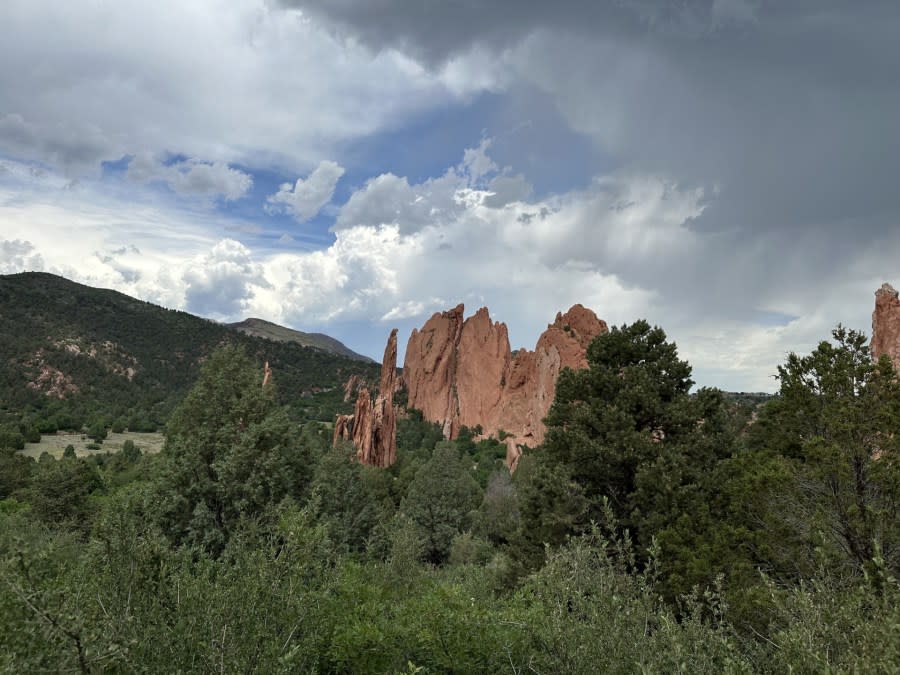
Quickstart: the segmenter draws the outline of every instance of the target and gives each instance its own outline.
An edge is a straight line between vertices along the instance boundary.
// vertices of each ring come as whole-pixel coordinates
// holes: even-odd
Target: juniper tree
[[[284,410],[277,407],[272,386],[262,388],[262,371],[240,348],[224,347],[213,353],[203,367],[196,384],[173,414],[167,429],[163,453],[166,467],[160,490],[163,529],[176,541],[198,545],[213,553],[220,551],[240,519],[259,515],[268,506],[290,495],[296,495],[305,487],[311,472],[310,461],[297,442],[298,434]]]

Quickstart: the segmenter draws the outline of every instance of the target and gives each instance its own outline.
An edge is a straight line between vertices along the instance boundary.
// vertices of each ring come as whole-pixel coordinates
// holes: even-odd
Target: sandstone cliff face
[[[872,318],[872,337],[870,346],[873,359],[878,359],[881,355],[886,354],[890,357],[896,367],[900,368],[900,299],[898,299],[898,292],[889,283],[884,283],[875,293],[876,300]]]
[[[386,468],[396,461],[396,422],[397,414],[392,399],[398,385],[396,374],[397,348],[397,332],[395,328],[391,333],[385,350],[380,380],[379,394],[373,400],[367,387],[357,381],[358,394],[353,415],[339,415],[335,422],[333,441],[334,445],[343,440],[351,440],[357,450],[357,457],[363,463]],[[348,382],[348,390],[354,385]]]
[[[453,309],[433,315],[425,324],[421,331],[414,329],[409,339],[403,369],[403,379],[408,391],[408,406],[421,410],[425,419],[440,422],[444,427],[444,435],[452,438],[452,421],[458,418],[457,402],[451,392],[456,380],[456,348],[459,343],[462,329],[464,305],[460,304]]]
[[[385,353],[378,396],[373,400],[367,387],[359,385],[354,415],[337,417],[333,441],[352,440],[357,449],[360,462],[387,467],[396,460],[396,410],[393,403],[393,392],[405,385],[408,395],[408,407],[420,410],[425,419],[440,424],[446,438],[456,438],[462,426],[481,428],[484,435],[506,434],[508,467],[514,469],[521,454],[520,445],[536,446],[543,442],[545,431],[543,421],[554,399],[556,383],[561,370],[566,367],[577,369],[587,367],[586,349],[594,337],[608,330],[606,323],[582,305],[575,305],[565,313],[558,313],[555,320],[540,336],[534,351],[520,350],[512,354],[506,324],[492,321],[486,308],[481,308],[471,317],[464,319],[464,305],[434,315],[419,330],[413,330],[408,342],[401,381],[396,374],[397,330],[392,331]],[[355,384],[348,383],[348,393]]]
[[[517,443],[535,446],[543,442],[545,430],[543,421],[555,397],[555,387],[560,371],[564,368],[580,369],[587,367],[586,350],[593,338],[608,331],[607,324],[601,320],[590,310],[578,304],[564,314],[558,313],[554,322],[541,335],[533,352],[521,350],[512,361],[506,387],[501,395],[501,402],[490,421],[490,428],[504,430],[515,435]]]
[[[419,331],[413,331],[407,349],[402,376],[408,391],[408,406],[421,410],[425,419],[441,424],[446,437],[455,438],[461,426],[481,427],[485,434],[497,435],[501,430],[513,435],[508,440],[508,464],[515,466],[518,444],[537,445],[545,439],[543,422],[555,395],[555,385],[561,368],[586,368],[586,347],[595,336],[606,331],[608,327],[589,309],[577,304],[564,314],[560,313],[539,339],[534,351],[519,350],[514,356],[511,352],[506,324],[492,322],[485,307],[463,321],[463,306],[433,315]]]

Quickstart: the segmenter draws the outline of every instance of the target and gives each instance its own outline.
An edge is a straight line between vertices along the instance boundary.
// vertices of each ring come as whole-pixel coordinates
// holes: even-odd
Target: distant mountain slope
[[[130,428],[159,427],[196,379],[201,362],[220,344],[240,344],[259,362],[270,361],[278,395],[298,419],[332,419],[336,408],[343,407],[341,386],[353,373],[373,380],[377,375],[377,366],[290,342],[275,342],[247,335],[223,325],[181,311],[169,310],[114,291],[91,288],[48,273],[0,274],[0,424],[12,424],[24,414],[50,426],[70,427],[101,419],[110,424],[118,420]]]
[[[351,350],[338,340],[322,333],[307,333],[289,328],[258,318],[249,318],[242,321],[225,325],[248,335],[280,342],[292,342],[356,360],[375,363],[373,359],[355,352]]]

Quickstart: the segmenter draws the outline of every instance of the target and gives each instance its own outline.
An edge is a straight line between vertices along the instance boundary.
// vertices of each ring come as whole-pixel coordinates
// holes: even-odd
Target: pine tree
[[[865,334],[839,326],[832,333],[834,344],[823,340],[809,356],[789,355],[786,364],[777,368],[781,394],[767,408],[750,441],[754,449],[776,454],[793,477],[790,491],[772,495],[780,506],[771,516],[806,544],[810,557],[814,547],[836,563],[858,571],[871,564],[879,556],[894,570],[900,569],[900,476],[898,461],[900,446],[900,383],[891,361],[885,356],[876,362],[871,359]]]
[[[297,443],[298,433],[283,410],[277,407],[272,386],[262,388],[262,368],[257,367],[240,348],[226,347],[215,352],[204,365],[197,383],[173,414],[168,426],[164,455],[167,469],[161,487],[163,529],[176,541],[199,545],[212,553],[220,552],[240,518],[258,516],[266,507],[290,495],[298,495],[309,481],[310,461]]]
[[[428,561],[437,564],[444,562],[449,555],[453,538],[470,526],[473,513],[481,501],[482,496],[481,489],[461,459],[453,442],[440,442],[436,447],[431,459],[419,468],[401,504],[401,512],[415,524],[426,543],[425,556]]]
[[[595,339],[587,351],[589,368],[561,373],[554,402],[546,419],[547,432],[544,450],[550,463],[564,468],[571,479],[580,486],[591,506],[589,515],[596,520],[602,516],[601,501],[606,496],[620,522],[634,527],[641,513],[645,514],[650,502],[660,499],[663,492],[675,489],[683,481],[680,475],[688,455],[696,449],[706,464],[706,456],[716,452],[715,448],[700,449],[695,446],[710,415],[721,405],[721,398],[710,391],[696,397],[689,396],[691,367],[678,358],[676,345],[667,341],[664,331],[642,320],[611,331]],[[643,490],[639,489],[642,474],[645,478]],[[656,484],[653,497],[648,483]]]

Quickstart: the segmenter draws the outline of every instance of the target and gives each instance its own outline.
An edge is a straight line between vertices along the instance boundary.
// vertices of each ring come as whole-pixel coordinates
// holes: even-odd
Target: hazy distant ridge
[[[251,336],[264,338],[279,342],[291,342],[349,358],[370,363],[375,363],[373,359],[355,352],[333,337],[320,333],[308,333],[289,328],[258,318],[249,318],[239,322],[226,324],[229,327]]]

